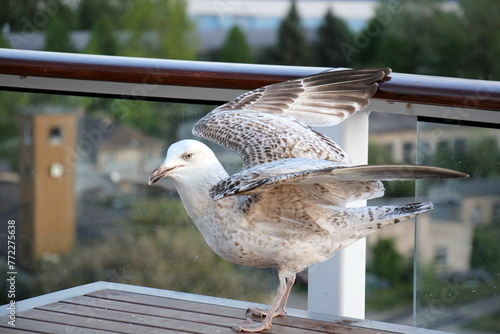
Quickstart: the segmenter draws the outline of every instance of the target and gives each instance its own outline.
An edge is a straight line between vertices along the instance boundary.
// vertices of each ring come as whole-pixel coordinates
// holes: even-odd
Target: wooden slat
[[[245,310],[222,306],[187,301],[170,298],[167,298],[129,292],[113,290],[103,290],[92,293],[86,295],[106,299],[129,302],[129,303],[147,305],[168,308],[174,308],[178,310],[190,311],[209,314],[222,314],[229,317],[233,317],[235,319],[240,319],[245,315]]]
[[[22,330],[23,333],[61,333],[84,334],[108,334],[111,332],[107,331],[100,330],[93,328],[86,328],[74,326],[67,324],[61,324],[50,322],[34,320],[29,318],[19,317],[16,322],[16,326],[13,332],[9,332],[5,330],[13,328],[3,327],[0,323],[0,333],[15,333],[19,334]]]
[[[181,310],[173,308],[158,307],[140,304],[135,304],[122,301],[95,298],[87,296],[83,296],[70,299],[61,304],[77,305],[96,308],[103,308],[107,310],[111,310],[132,313],[138,315],[148,315],[170,319],[178,319],[201,323],[210,324],[212,323],[224,326],[230,326],[235,322],[235,318],[216,314],[218,313],[203,313],[197,312],[191,309]]]
[[[26,330],[21,329],[16,327],[5,327],[2,325],[0,325],[0,333],[5,334],[34,334],[45,333],[43,332],[37,332]]]
[[[181,311],[180,314],[188,320],[192,317],[198,316],[202,314],[210,316],[212,323],[217,322],[219,317],[214,316],[214,314],[227,318],[222,324],[230,326],[238,323],[244,320],[245,314],[243,310],[227,307],[179,300],[140,294],[113,290],[102,290],[87,295],[114,301],[120,301],[132,304],[153,306],[165,309],[163,312]],[[311,331],[330,333],[334,332],[337,333],[370,334],[381,333],[379,331],[342,324],[319,321],[288,316],[273,319],[273,333],[311,333]],[[259,321],[255,317],[254,320]]]
[[[132,334],[139,333],[144,333],[144,326],[130,323],[124,323],[118,321],[87,317],[79,315],[61,313],[38,309],[34,309],[32,310],[28,310],[22,313],[22,316],[28,318],[46,322],[66,325],[67,324],[78,327],[102,330],[112,333],[128,333]],[[165,329],[156,329],[152,328],[146,333],[177,333],[173,330],[169,331]]]
[[[99,334],[110,333],[210,333],[232,334],[231,326],[244,321],[245,313],[244,304],[228,302],[233,306],[223,306],[227,302],[222,299],[216,302],[201,298],[204,302],[198,302],[196,298],[173,294],[164,294],[157,296],[146,291],[127,291],[103,288],[104,290],[87,290],[58,299],[53,299],[47,303],[37,303],[34,307],[17,313],[16,328],[8,328],[6,317],[0,318],[0,333],[95,333]],[[265,333],[286,334],[334,333],[341,334],[381,334],[396,333],[388,331],[357,326],[358,320],[345,320],[337,322],[321,321],[289,315],[274,319],[272,329]]]
[[[199,328],[195,326],[193,329],[202,332],[214,332],[212,326],[223,327],[216,330],[219,332],[232,332],[228,329],[233,325],[243,321],[243,317],[236,319],[231,316],[225,316],[228,314],[218,314],[212,310],[210,306],[206,305],[197,311],[192,310],[200,304],[192,302],[193,307],[182,310],[172,308],[158,307],[140,304],[132,304],[127,302],[95,298],[84,296],[70,299],[63,303],[84,305],[92,307],[104,307],[108,310],[116,310],[124,312],[131,312],[139,316],[150,315],[172,320],[182,320],[188,323],[183,325],[183,329],[189,330],[191,325],[197,324]],[[290,333],[301,334],[310,333],[311,328],[297,328],[286,326],[276,324],[273,328],[273,333]],[[172,306],[176,306],[175,304],[176,300],[172,300]],[[294,322],[295,327],[300,327]],[[328,328],[326,332],[331,332]],[[232,309],[227,308],[228,312]],[[242,316],[244,312],[240,312]]]
[[[148,333],[181,332],[197,333],[222,331],[227,328],[229,330],[226,326],[199,323],[185,319],[180,319],[173,317],[160,317],[134,313],[134,305],[129,305],[129,310],[121,311],[117,311],[103,308],[99,309],[90,307],[65,303],[56,303],[43,307],[43,310],[57,313],[77,316],[106,321],[115,321],[118,325],[121,332],[123,327],[133,325],[141,328],[140,332]]]

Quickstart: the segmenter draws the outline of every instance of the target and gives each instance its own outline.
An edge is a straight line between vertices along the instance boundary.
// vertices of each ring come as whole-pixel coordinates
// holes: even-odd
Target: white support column
[[[325,262],[309,267],[308,311],[356,318],[365,318],[365,288],[366,242],[364,238],[350,246],[337,252],[333,258]],[[360,111],[337,126],[325,129],[317,129],[331,138],[347,152],[354,164],[366,164],[368,156],[368,112]],[[350,207],[365,206],[367,201],[360,201],[355,203],[351,203]]]

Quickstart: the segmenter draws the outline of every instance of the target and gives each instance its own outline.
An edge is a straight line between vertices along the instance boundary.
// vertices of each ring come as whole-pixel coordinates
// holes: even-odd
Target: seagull
[[[297,273],[311,265],[331,258],[335,252],[374,232],[432,209],[430,202],[399,205],[347,208],[346,203],[382,197],[385,191],[381,180],[411,180],[423,178],[464,178],[467,174],[443,168],[414,165],[353,165],[345,151],[329,138],[310,127],[315,126],[330,126],[338,124],[357,111],[365,108],[378,87],[378,83],[387,80],[391,69],[333,70],[260,88],[246,93],[208,113],[194,125],[193,134],[236,152],[243,161],[243,170],[230,176],[209,147],[197,140],[182,140],[170,145],[165,160],[150,176],[149,185],[167,177],[173,182],[187,212],[211,249],[226,261],[250,267],[277,269],[279,280],[277,293],[269,309],[249,308],[247,312],[264,319],[261,323],[249,319],[231,328],[235,331],[258,332],[271,328],[273,317],[285,315],[285,306]]]

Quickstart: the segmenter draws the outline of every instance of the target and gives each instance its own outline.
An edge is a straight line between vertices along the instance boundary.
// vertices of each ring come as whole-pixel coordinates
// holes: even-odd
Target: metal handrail
[[[317,73],[327,69],[318,67],[281,66],[269,65],[241,64],[206,62],[93,55],[7,49],[0,49],[0,75],[14,75],[23,78],[33,77],[52,78],[105,82],[180,86],[248,90],[290,79]],[[491,81],[403,74],[393,73],[389,81],[380,84],[380,88],[374,97],[391,102],[426,104],[456,108],[468,108],[495,111],[500,111],[500,82]],[[0,89],[15,89],[2,82],[0,82]],[[45,91],[51,91],[48,86]]]

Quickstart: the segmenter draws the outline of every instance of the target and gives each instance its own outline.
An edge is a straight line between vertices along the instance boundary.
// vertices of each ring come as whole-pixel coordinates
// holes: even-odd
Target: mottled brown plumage
[[[226,260],[249,267],[277,268],[281,285],[268,313],[258,309],[250,309],[253,314],[266,317],[261,324],[248,320],[232,328],[237,331],[255,332],[270,328],[273,316],[284,315],[286,302],[297,272],[315,263],[322,262],[333,256],[334,252],[378,230],[431,209],[431,202],[379,207],[346,208],[345,204],[356,200],[376,198],[383,195],[384,189],[380,180],[465,177],[465,174],[441,168],[407,165],[353,166],[347,154],[332,140],[308,127],[337,124],[367,104],[377,87],[377,82],[386,79],[390,69],[353,71],[334,71],[272,85],[249,92],[216,109],[201,119],[193,129],[194,134],[224,146],[240,155],[244,163],[243,171],[229,176],[210,149],[203,143],[193,140],[182,140],[169,148],[165,162],[150,175],[150,185],[167,176],[173,181],[188,213],[213,251]]]

